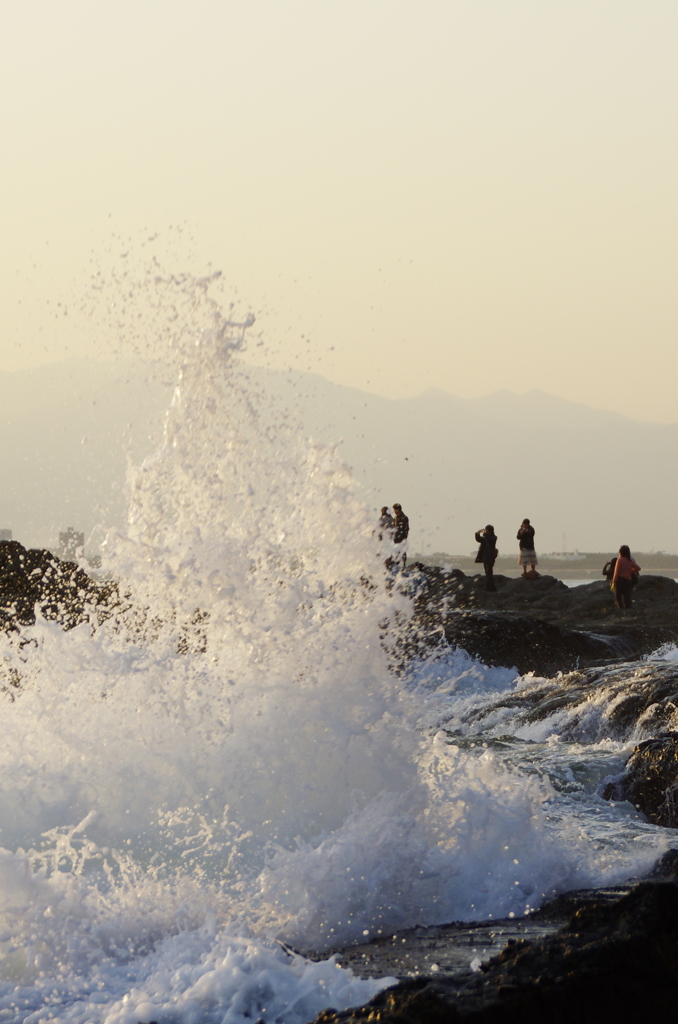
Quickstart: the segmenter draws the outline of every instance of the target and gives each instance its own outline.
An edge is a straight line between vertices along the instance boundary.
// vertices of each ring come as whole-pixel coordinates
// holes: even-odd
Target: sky
[[[433,386],[469,399],[503,388],[523,393],[534,388],[644,420],[678,422],[678,301],[676,291],[678,179],[678,5],[660,0],[276,0],[105,0],[25,0],[1,7],[0,68],[3,157],[0,163],[0,347],[3,369],[24,368],[75,355],[107,356],[112,342],[84,299],[95,266],[113,263],[131,249],[142,262],[153,248],[176,272],[222,270],[224,294],[239,310],[254,311],[263,345],[251,358],[320,372],[333,381],[399,399]]]

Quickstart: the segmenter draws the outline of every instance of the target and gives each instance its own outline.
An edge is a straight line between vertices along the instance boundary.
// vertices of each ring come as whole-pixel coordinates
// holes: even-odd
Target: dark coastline
[[[396,976],[400,982],[376,996],[367,1006],[338,1013],[329,1009],[319,1015],[315,1024],[447,1024],[456,1020],[490,1024],[600,1024],[603,1020],[636,1021],[656,1012],[672,1019],[678,1000],[678,855],[668,852],[648,880],[630,879],[626,886],[564,894],[522,920],[509,919],[412,929],[337,952],[341,963],[362,976]],[[678,640],[678,582],[663,576],[644,576],[636,589],[634,609],[624,616],[616,609],[607,583],[603,580],[572,588],[547,575],[535,581],[496,576],[497,593],[486,593],[484,576],[415,563],[401,579],[414,599],[415,611],[409,636],[400,643],[406,659],[423,651],[459,647],[487,663],[556,678],[549,680],[538,700],[525,707],[525,716],[546,714],[556,700],[575,707],[592,687],[608,686],[611,703],[617,699],[615,670]],[[668,666],[655,678],[649,671],[616,710],[620,736],[631,730],[642,715],[654,714],[659,732],[664,727],[661,711],[678,701],[678,670]]]
[[[315,1024],[365,1024],[378,1021],[387,1024],[448,1024],[457,1020],[483,1024],[600,1024],[607,1020],[626,1022],[643,1020],[655,1012],[670,1021],[674,1017],[678,987],[678,884],[662,876],[635,883],[627,891],[597,890],[565,895],[535,914],[522,928],[510,921],[494,921],[492,935],[507,943],[476,970],[428,971],[406,979],[380,993],[366,1006],[338,1013],[330,1009],[318,1015]],[[455,951],[476,941],[482,926],[468,924],[430,930],[429,945],[444,966],[446,958],[453,963]],[[393,939],[393,947],[416,938],[408,932]],[[393,962],[382,957],[380,970],[399,966],[394,955]],[[343,957],[342,964],[355,968],[355,956]],[[426,945],[426,936],[417,935],[419,945]]]
[[[486,591],[484,575],[468,576],[458,569],[447,570],[414,562],[404,577],[415,604],[413,623],[419,644],[461,647],[486,664],[517,668],[521,675],[530,672],[549,675],[578,668],[631,660],[651,653],[664,644],[678,641],[678,581],[663,576],[643,576],[635,589],[633,609],[621,614],[604,579],[572,588],[548,575],[532,580],[495,575],[496,593]]]
[[[670,1019],[678,1002],[678,856],[667,854],[651,879],[629,879],[627,885],[563,894],[526,918],[449,924],[382,935],[363,945],[335,950],[341,964],[361,976],[396,977],[399,983],[379,994],[368,1006],[338,1013],[328,1008],[319,1015],[315,1024],[361,1024],[369,1021],[393,1024],[440,1024],[457,1020],[491,1024],[540,1024],[544,1021],[592,1024],[611,1018],[624,1023],[657,1012]],[[496,576],[497,593],[486,592],[484,576],[415,563],[392,581],[413,597],[413,617],[397,624],[395,668],[403,673],[415,658],[460,648],[486,663],[546,677],[526,693],[507,694],[499,699],[533,721],[550,714],[554,706],[576,708],[593,691],[607,694],[613,711],[608,720],[619,737],[628,737],[642,718],[658,736],[678,772],[678,732],[670,732],[678,702],[678,662],[656,668],[641,659],[665,644],[678,642],[678,582],[668,577],[643,575],[636,590],[634,608],[624,616],[616,608],[605,580],[570,588],[550,575],[533,581]],[[126,606],[114,583],[95,581],[76,565],[11,542],[0,545],[0,627],[14,631],[35,621],[35,607],[68,630],[82,621],[97,622]],[[0,687],[11,700],[21,688],[20,678],[8,677]],[[623,692],[629,663],[638,663],[633,692]],[[661,778],[659,798],[673,793],[674,778]],[[327,958],[328,952],[304,951],[306,956]],[[609,799],[626,799],[622,791]]]

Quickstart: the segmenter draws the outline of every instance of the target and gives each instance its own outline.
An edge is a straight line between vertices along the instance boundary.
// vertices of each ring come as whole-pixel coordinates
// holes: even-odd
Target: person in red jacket
[[[632,588],[637,579],[637,574],[641,571],[640,567],[631,556],[629,546],[623,544],[619,550],[619,555],[616,561],[612,582],[617,606],[621,609],[630,609],[632,605]]]

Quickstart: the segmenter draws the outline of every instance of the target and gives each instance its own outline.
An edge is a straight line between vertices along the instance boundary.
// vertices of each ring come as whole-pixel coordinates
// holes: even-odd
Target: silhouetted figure
[[[520,550],[519,557],[519,564],[523,569],[522,577],[531,578],[537,578],[536,566],[538,562],[534,543],[535,531],[531,525],[530,520],[526,518],[523,521],[517,535]],[[527,566],[530,565],[530,572],[528,575]]]
[[[394,513],[394,543],[401,543],[407,539],[409,532],[409,520],[399,503],[394,503],[393,507]]]
[[[497,590],[493,577],[493,570],[495,561],[498,554],[497,547],[497,538],[492,525],[487,525],[484,529],[475,533],[475,538],[479,545],[479,549],[475,561],[483,564],[486,577],[486,591],[494,592]]]
[[[615,566],[617,561],[617,557],[613,557],[612,559],[606,562],[602,570],[602,574],[606,577],[607,581],[611,584],[613,579]]]
[[[382,541],[385,537],[387,541],[391,541],[393,539],[394,531],[394,519],[390,512],[388,507],[384,506],[381,510],[380,518],[378,522],[379,533],[378,536],[379,541]]]
[[[399,503],[394,503],[393,507],[394,515],[394,526],[393,541],[395,545],[401,545],[401,550],[396,555],[396,560],[405,568],[407,555],[404,546],[409,533],[409,520]]]
[[[612,582],[614,590],[617,607],[623,610],[630,609],[632,605],[632,589],[638,578],[637,574],[642,570],[632,557],[628,545],[622,545],[619,550],[619,555],[615,564]]]

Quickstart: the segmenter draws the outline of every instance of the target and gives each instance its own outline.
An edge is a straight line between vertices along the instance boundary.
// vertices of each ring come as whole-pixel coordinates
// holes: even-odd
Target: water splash
[[[619,852],[599,851],[567,823],[554,827],[554,788],[536,773],[509,767],[490,750],[465,750],[430,732],[442,702],[514,685],[513,674],[485,668],[459,654],[425,665],[406,682],[391,671],[390,640],[412,612],[406,595],[386,572],[373,521],[336,449],[315,445],[296,433],[294,410],[272,414],[263,396],[252,391],[242,359],[249,321],[224,314],[210,296],[210,281],[156,274],[142,282],[163,374],[175,373],[178,385],[166,418],[163,446],[129,474],[129,528],[107,536],[104,569],[119,582],[120,603],[108,619],[66,632],[43,620],[25,632],[26,646],[0,636],[0,656],[7,672],[21,673],[21,691],[0,717],[0,1020],[131,1021],[157,1019],[303,1022],[324,1007],[363,1002],[387,982],[360,982],[330,960],[314,965],[276,946],[276,938],[319,949],[396,927],[526,911],[554,891],[624,874]],[[126,308],[135,308],[134,291],[127,280]]]

